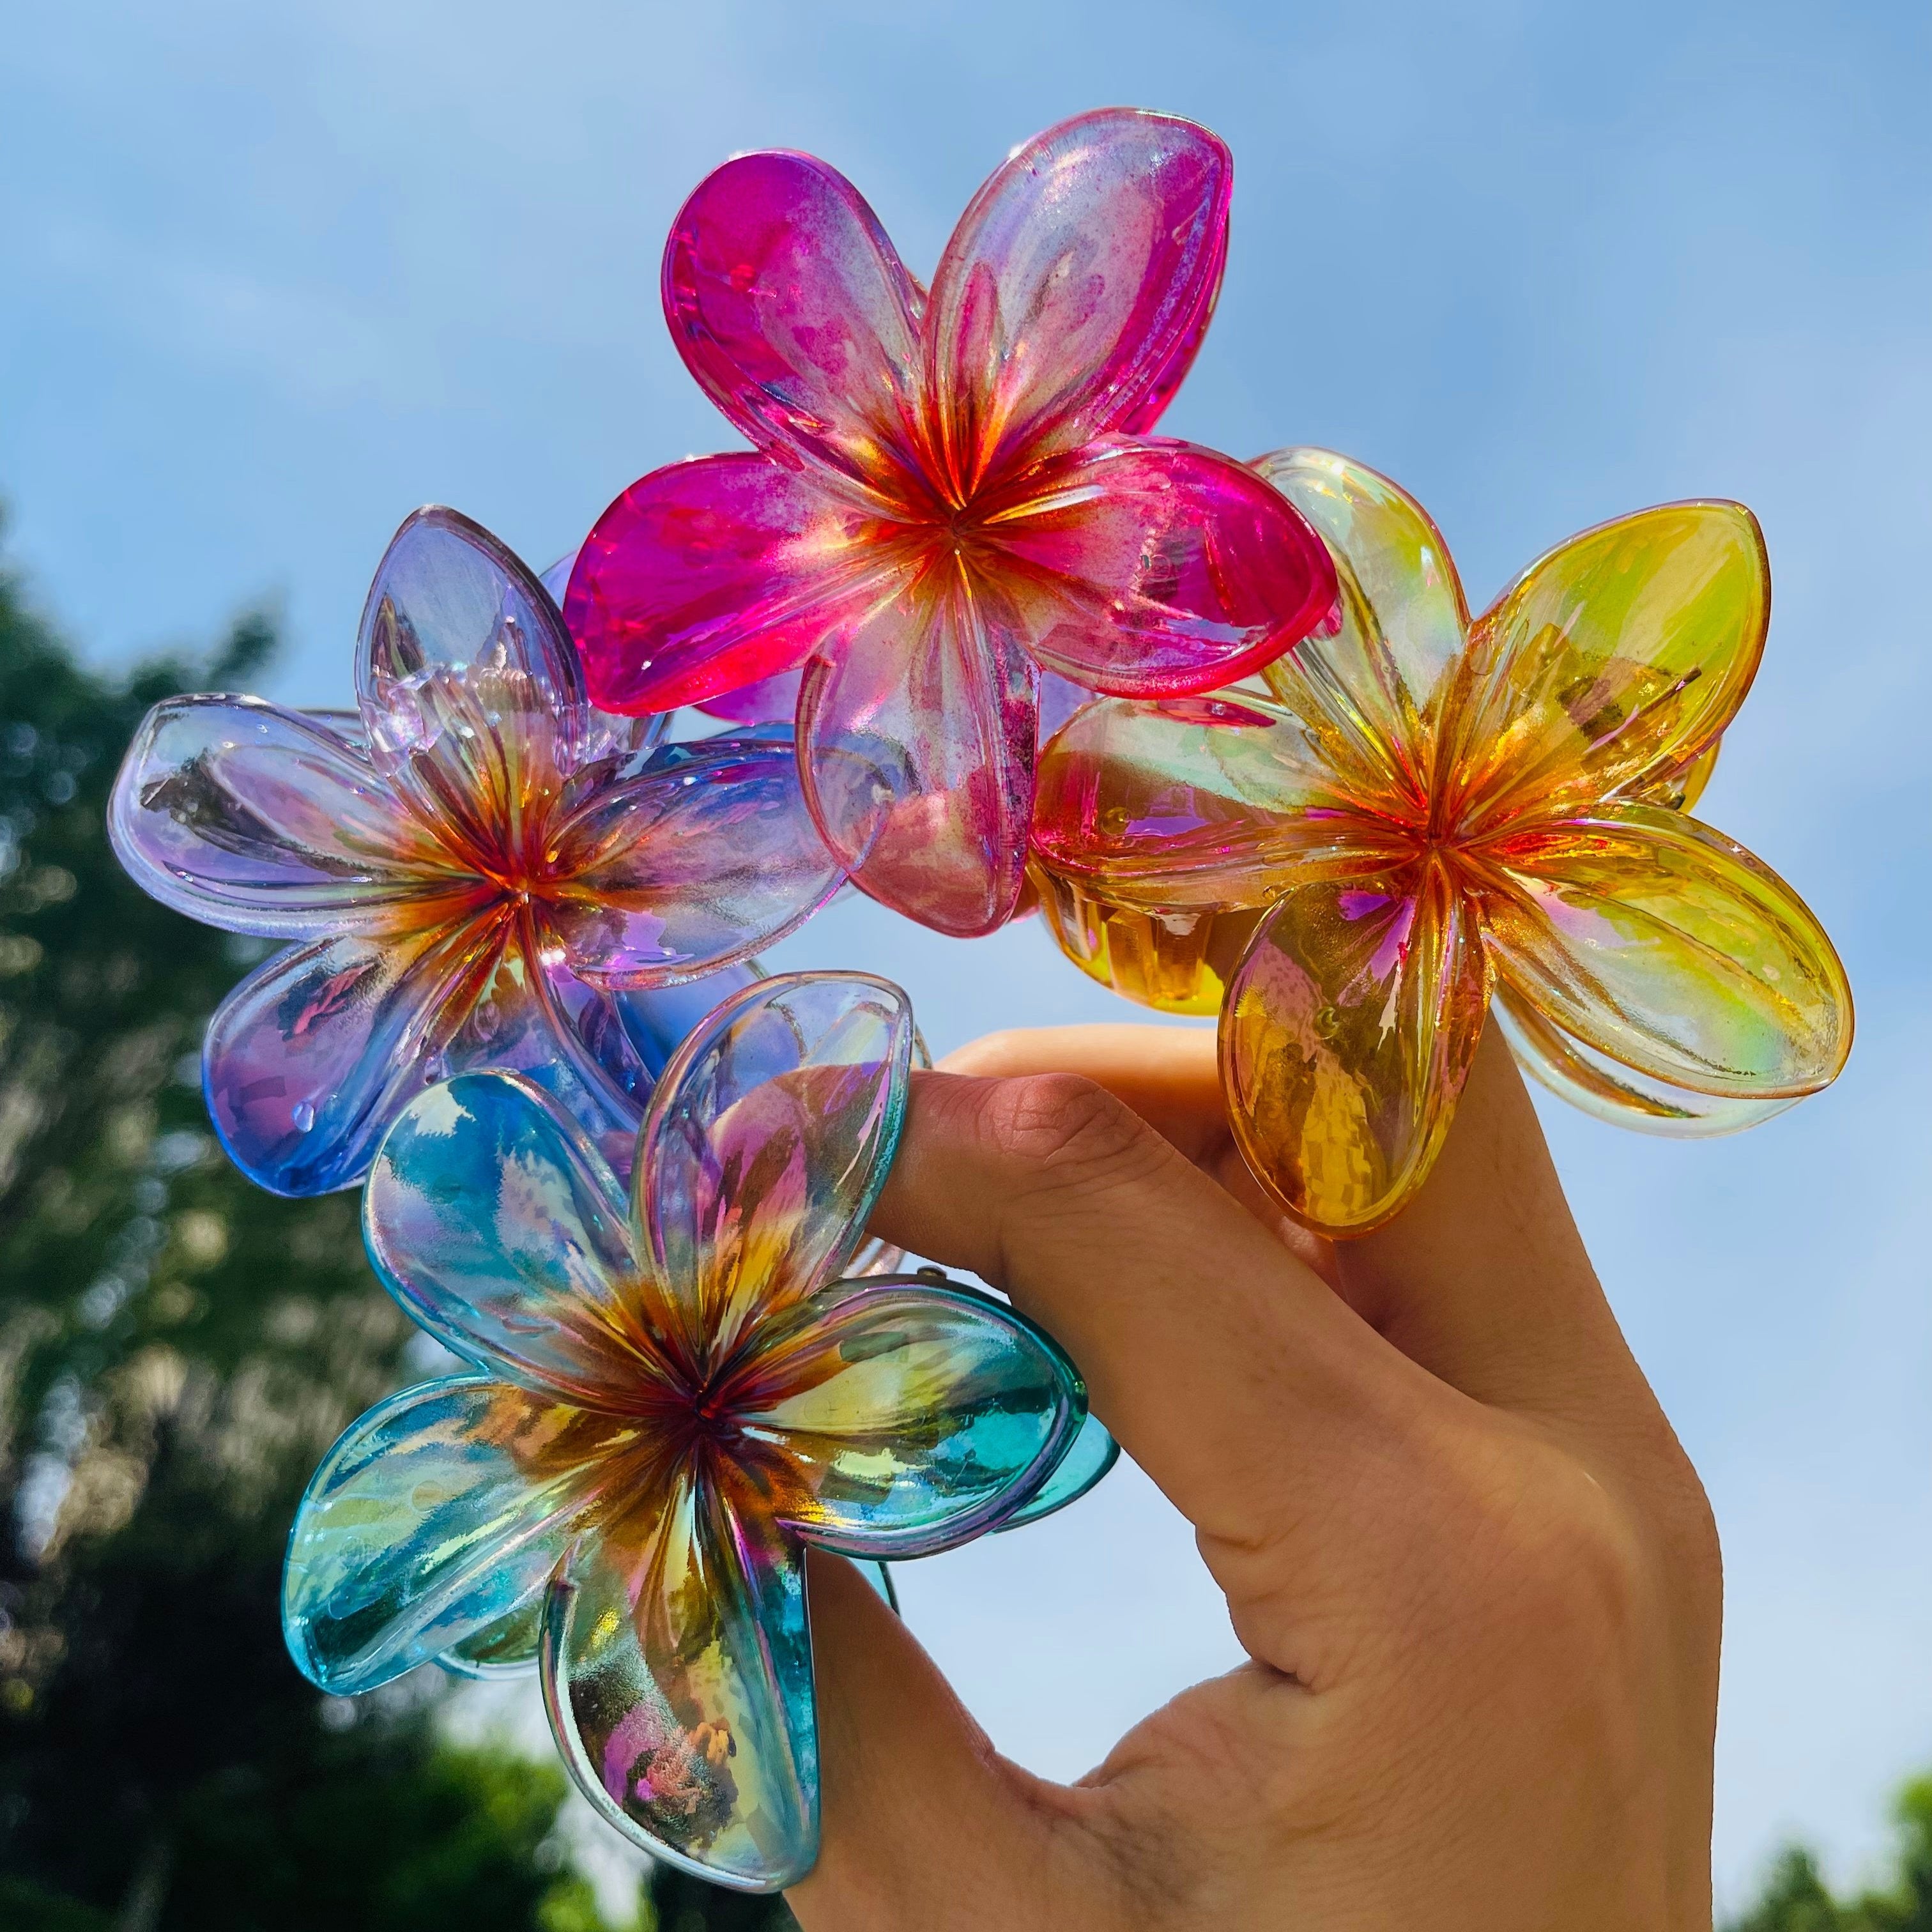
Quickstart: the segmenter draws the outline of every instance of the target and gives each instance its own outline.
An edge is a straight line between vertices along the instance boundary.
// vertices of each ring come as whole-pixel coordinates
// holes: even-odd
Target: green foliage
[[[1732,1922],[1727,1932],[1932,1932],[1932,1775],[1908,1783],[1896,1802],[1894,1815],[1898,1828],[1895,1877],[1887,1887],[1841,1901],[1834,1898],[1823,1882],[1813,1856],[1802,1848],[1789,1848],[1779,1856],[1759,1902],[1744,1917]]]
[[[176,690],[250,682],[274,642],[262,619],[246,618],[210,659],[157,661],[118,680],[82,667],[0,576],[0,1923],[48,1932],[303,1932],[307,1927],[604,1932],[586,1886],[562,1870],[554,1832],[564,1781],[556,1768],[446,1746],[432,1723],[436,1685],[349,1704],[317,1696],[284,1653],[278,1616],[281,1549],[296,1498],[317,1456],[353,1415],[398,1381],[407,1326],[366,1269],[352,1196],[285,1202],[256,1191],[219,1155],[200,1096],[197,1048],[208,1014],[262,947],[195,926],[146,898],[118,870],[104,832],[106,799],[124,747],[148,705]]]
[[[1811,1853],[1801,1847],[1792,1846],[1780,1853],[1768,1880],[1764,1892],[1750,1912],[1732,1924],[1728,1932],[1843,1932],[1847,1922],[1824,1885]]]
[[[422,1725],[392,1727],[362,1723],[334,1736],[303,1738],[197,1787],[179,1809],[166,1922],[198,1928],[260,1926],[290,1932],[332,1932],[348,1925],[372,1932],[417,1932],[446,1927],[456,1932],[519,1932],[535,1924],[553,1889],[584,1891],[581,1881],[557,1881],[550,1834],[565,1787],[558,1768],[494,1753],[460,1752],[433,1744]]]
[[[666,1867],[653,1868],[646,1883],[642,1932],[796,1932],[797,1922],[782,1898],[748,1895],[715,1887]]]

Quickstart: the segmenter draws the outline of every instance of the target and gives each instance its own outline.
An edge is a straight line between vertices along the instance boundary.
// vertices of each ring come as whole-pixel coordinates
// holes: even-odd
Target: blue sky
[[[574,542],[612,495],[648,467],[731,440],[671,352],[654,293],[661,238],[682,195],[728,152],[788,145],[825,154],[861,184],[916,268],[928,269],[972,188],[1018,140],[1082,107],[1125,101],[1193,115],[1230,140],[1238,168],[1232,256],[1218,318],[1167,427],[1244,455],[1289,442],[1328,444],[1395,474],[1434,509],[1478,600],[1550,542],[1604,517],[1673,496],[1737,496],[1764,519],[1777,596],[1769,656],[1702,810],[1797,884],[1840,940],[1861,999],[1858,1047],[1837,1089],[1741,1140],[1700,1146],[1650,1142],[1551,1110],[1552,1138],[1614,1300],[1714,1496],[1726,1542],[1730,1600],[1717,1856],[1731,1896],[1782,1832],[1810,1833],[1850,1872],[1874,1854],[1885,1793],[1905,1768],[1932,1764],[1932,1294],[1918,1205],[1928,1177],[1932,824],[1924,797],[1932,524],[1932,13],[1919,6],[1310,7],[974,0],[974,4],[501,4],[499,0],[182,0],[166,10],[74,0],[16,14],[1,46],[0,488],[14,506],[10,548],[47,604],[104,661],[212,633],[244,602],[274,599],[292,639],[271,694],[308,703],[344,698],[356,614],[388,532],[420,501],[454,503],[541,565]],[[1130,1472],[1060,1522],[940,1560],[908,1578],[908,1610],[1005,1747],[1046,1771],[1077,1774],[1130,1718],[1234,1650],[1184,1528]],[[940,1048],[992,1025],[1119,1012],[1025,928],[968,946],[910,931],[863,904],[841,907],[785,950],[791,961],[868,965],[903,978]]]

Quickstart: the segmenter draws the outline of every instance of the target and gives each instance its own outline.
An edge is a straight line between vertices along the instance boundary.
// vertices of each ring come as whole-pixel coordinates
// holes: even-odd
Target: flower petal
[[[546,1095],[511,1074],[462,1074],[421,1094],[400,1112],[370,1166],[362,1206],[365,1243],[376,1274],[412,1320],[458,1353],[526,1386],[590,1406],[611,1406],[642,1372],[632,1342],[640,1317],[633,1288],[640,1268],[622,1186],[584,1134]]]
[[[537,1670],[548,1590],[542,1586],[505,1616],[440,1654],[436,1660],[446,1670],[458,1676],[486,1680],[522,1676]],[[899,1608],[895,1586],[886,1563],[854,1558],[854,1567],[884,1603],[897,1614]],[[1062,1506],[1075,1497],[1065,1495],[1048,1504],[1044,1489],[1032,1504],[998,1527],[1010,1528]],[[1063,1471],[1074,1461],[1082,1444],[1077,1444],[1047,1487],[1058,1490]],[[1091,1481],[1082,1484],[1076,1493],[1084,1494]]]
[[[655,712],[628,716],[590,707],[580,761],[585,764],[598,758],[648,753],[662,741],[670,726],[670,714]],[[561,614],[574,568],[582,545],[560,557],[539,575],[538,580]]]
[[[611,995],[576,979],[532,919],[501,904],[471,918],[439,926],[320,941],[275,956],[238,986],[214,1015],[203,1046],[204,1083],[211,1114],[225,1148],[249,1178],[274,1192],[307,1196],[356,1183],[399,1108],[436,1078],[483,1068],[520,1072],[564,1105],[625,1172],[650,1082]]]
[[[1580,1109],[1610,1124],[1673,1138],[1710,1138],[1742,1131],[1796,1105],[1798,1096],[1757,1100],[1696,1094],[1619,1064],[1527,1005],[1519,1010],[1500,989],[1492,996],[1492,1013],[1520,1066],[1555,1094]]]
[[[465,886],[435,838],[354,747],[318,722],[252,699],[208,695],[172,699],[152,709],[135,735],[117,777],[108,816],[116,855],[144,891],[189,916],[231,930],[301,938],[387,926],[415,902],[459,898]]]
[[[779,722],[790,724],[795,717],[802,676],[802,666],[728,693],[722,693],[700,701],[698,707],[712,716],[745,724]]]
[[[790,743],[726,738],[660,752],[638,777],[607,784],[555,835],[560,886],[545,910],[574,971],[594,983],[615,988],[697,977],[740,960],[796,928],[843,884],[843,874],[819,836],[806,807]]]
[[[203,1048],[203,1085],[212,1119],[226,1151],[250,1180],[274,1193],[305,1197],[351,1184],[360,1178],[398,1106],[427,1082],[445,1045],[442,1007],[470,966],[468,934],[428,928],[386,939],[350,935],[287,950],[266,962],[234,988],[211,1020]]]
[[[1049,670],[1042,670],[1038,683],[1037,704],[1038,721],[1037,738],[1041,748],[1082,709],[1093,701],[1094,694],[1090,689]]]
[[[535,1670],[538,1663],[543,1615],[547,1598],[547,1578],[523,1600],[506,1612],[439,1654],[436,1660],[446,1671],[457,1676],[486,1681],[523,1676]]]
[[[1681,812],[1692,812],[1713,775],[1721,748],[1721,739],[1714,739],[1694,758],[1648,773],[1642,780],[1624,787],[1620,794],[1621,802],[1654,806]]]
[[[639,1502],[621,1524],[586,1537],[550,1592],[541,1667],[553,1730],[568,1770],[596,1811],[654,1858],[742,1891],[774,1892],[804,1876],[816,1856],[818,1832],[817,1735],[802,1562],[736,1472],[727,1468],[692,1482],[686,1473],[670,1495]]]
[[[558,611],[534,575],[490,533],[454,511],[433,506],[416,512],[397,531],[371,586],[358,634],[356,684],[374,760],[430,820],[483,864],[508,856],[540,822],[583,758],[590,724],[581,669]]]
[[[1004,1518],[994,1527],[1001,1532],[1017,1528],[1054,1514],[1084,1497],[1114,1468],[1120,1453],[1118,1442],[1090,1410],[1074,1439],[1045,1482],[1029,1500]]]
[[[996,590],[941,562],[874,605],[839,642],[808,665],[797,719],[807,801],[826,844],[868,896],[940,932],[970,937],[994,930],[1012,916],[1023,883],[1036,746],[1036,669],[1024,649],[1017,613]]]
[[[1354,772],[1358,794],[1393,782],[1412,797],[1426,796],[1432,779],[1442,708],[1463,652],[1469,616],[1462,588],[1445,542],[1423,507],[1390,479],[1330,451],[1293,447],[1258,458],[1254,466],[1318,530],[1332,554],[1340,587],[1337,629],[1313,638],[1267,667],[1264,675],[1280,698],[1321,734],[1339,770]]]
[[[641,478],[607,508],[578,554],[562,609],[596,702],[616,712],[661,711],[709,700],[794,670],[852,605],[872,601],[878,580],[902,569],[902,543],[874,518],[813,487],[810,480],[755,452],[703,458],[668,466]]]
[[[1124,902],[1036,866],[1030,875],[1047,928],[1066,956],[1100,983],[1124,997],[1165,1012],[1211,1017],[1222,1010],[1227,986],[1263,914],[1256,908],[1219,912],[1189,908],[1156,911]]]
[[[980,188],[956,228],[934,278],[927,322],[928,378],[939,454],[959,498],[1033,460],[1070,451],[1100,434],[1148,429],[1184,375],[1210,314],[1225,262],[1233,164],[1226,146],[1207,130],[1172,116],[1110,109],[1070,119],[1023,146]]]
[[[982,500],[986,536],[998,546],[1002,585],[1024,615],[1030,652],[1045,667],[1102,692],[1133,697],[1201,692],[1231,682],[1282,653],[1330,615],[1336,599],[1336,574],[1325,547],[1288,501],[1245,465],[1186,442],[1107,438],[1027,470],[1015,483]]]
[[[559,1103],[592,1136],[603,1158],[621,1180],[628,1176],[638,1128],[653,1082],[653,1065],[639,1052],[617,994],[578,978],[562,957],[561,944],[540,921],[525,922],[520,944],[506,947],[496,969],[443,1057],[442,1072],[496,1070],[518,1072]]]
[[[843,1553],[885,1558],[920,1556],[962,1544],[1007,1518],[1033,1497],[1072,1444],[1086,1412],[1085,1390],[1071,1363],[1042,1333],[992,1298],[911,1276],[836,1283],[767,1336],[758,1369],[759,1389],[746,1402],[745,1427],[771,1442],[800,1486],[782,1505],[782,1517],[808,1541]]]
[[[1768,617],[1768,572],[1760,530],[1748,509],[1733,502],[1667,504],[1609,523],[1570,539],[1532,566],[1471,628],[1466,675],[1454,700],[1444,771],[1448,806],[1467,824],[1510,815],[1559,816],[1626,790],[1640,791],[1660,773],[1690,764],[1722,733],[1741,704],[1757,668]]]
[[[1714,1096],[1757,1100],[1802,1095],[1827,1084],[1841,1069],[1852,1042],[1852,1006],[1843,968],[1817,920],[1786,884],[1740,846],[1696,820],[1654,807],[1630,805],[1570,821],[1526,827],[1484,848],[1486,937],[1498,973],[1519,1001],[1616,1061],[1670,1084]]]
[[[1112,990],[1165,1012],[1213,1016],[1222,1010],[1225,987],[1248,946],[1262,906],[1278,892],[1284,879],[1353,875],[1386,857],[1389,834],[1339,794],[1304,723],[1267,700],[1243,694],[1138,704],[1109,699],[1085,707],[1043,748],[1033,832],[1033,878],[1048,928],[1066,956]]]
[[[610,996],[632,1052],[653,1082],[659,1077],[678,1046],[724,1001],[766,977],[756,961],[741,962],[698,979],[645,988],[620,992]]]
[[[1119,903],[1160,910],[1261,905],[1274,894],[1286,872],[1298,878],[1360,867],[1391,848],[1389,832],[1354,810],[1304,722],[1280,706],[1245,694],[1138,703],[1111,699],[1084,707],[1042,752],[1031,844],[1036,862],[1054,875]]]
[[[759,1314],[809,1294],[840,1273],[862,1240],[865,1223],[892,1161],[903,1116],[914,1029],[905,995],[887,982],[856,974],[797,974],[766,980],[722,1005],[683,1043],[661,1080],[642,1131],[634,1192],[656,1263],[690,1344],[719,1360]]]
[[[1439,1148],[1481,1034],[1487,1000],[1487,976],[1474,923],[1460,894],[1439,867],[1426,865],[1381,880],[1322,881],[1292,890],[1264,921],[1230,986],[1220,1028],[1221,1066],[1234,1136],[1252,1170],[1295,1219],[1334,1238],[1364,1234],[1394,1216],[1422,1184]]]
[[[345,1695],[373,1688],[464,1641],[509,1613],[560,1562],[586,1492],[584,1474],[614,1425],[482,1376],[461,1376],[410,1388],[370,1410],[347,1430],[318,1467],[297,1510],[284,1570],[282,1620],[290,1652],[305,1676],[325,1690]]]
[[[728,418],[755,444],[867,497],[882,476],[909,476],[916,470],[919,424],[918,291],[868,206],[838,171],[807,154],[771,151],[737,156],[705,178],[679,213],[666,245],[662,294],[670,332],[692,374]]]

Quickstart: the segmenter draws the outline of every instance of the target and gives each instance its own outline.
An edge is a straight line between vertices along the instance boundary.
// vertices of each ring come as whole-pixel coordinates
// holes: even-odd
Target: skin
[[[1077,1785],[1048,1784],[1000,1757],[904,1627],[838,1558],[814,1557],[809,1577],[822,1730],[823,1854],[789,1898],[806,1932],[1113,1932],[1113,1928],[1293,1927],[1298,1932],[1708,1930],[1712,1763],[1722,1589],[1718,1540],[1702,1488],[1622,1337],[1582,1246],[1521,1080],[1498,1036],[1485,1039],[1437,1167],[1412,1206],[1381,1232],[1332,1248],[1286,1223],[1246,1175],[1229,1139],[1208,1034],[1122,1025],[1008,1033],[982,1040],[915,1082],[902,1148],[872,1226],[887,1240],[994,1283],[1062,1341],[1088,1377],[1095,1411],[1190,1522],[1250,1661],[1181,1695],[1138,1725]]]

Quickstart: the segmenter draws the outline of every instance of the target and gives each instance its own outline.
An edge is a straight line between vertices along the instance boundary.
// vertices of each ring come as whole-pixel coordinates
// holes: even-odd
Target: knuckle
[[[1527,1642],[1547,1656],[1570,1662],[1606,1663],[1631,1652],[1648,1619],[1651,1575],[1642,1539],[1624,1510],[1588,1473],[1564,1457],[1552,1456],[1533,1483],[1490,1489],[1471,1510],[1467,1560],[1488,1573],[1492,1613],[1510,1642]]]
[[[1714,1627],[1722,1617],[1723,1562],[1716,1518],[1706,1491],[1689,1458],[1672,1437],[1660,1467],[1652,1472],[1647,1491],[1648,1527],[1660,1556],[1665,1578],[1680,1609],[1700,1624]]]
[[[1072,1074],[1046,1072],[994,1082],[983,1104],[983,1130],[997,1153],[1052,1186],[1090,1184],[1136,1178],[1157,1162],[1164,1147],[1132,1112],[1093,1081]]]

